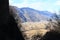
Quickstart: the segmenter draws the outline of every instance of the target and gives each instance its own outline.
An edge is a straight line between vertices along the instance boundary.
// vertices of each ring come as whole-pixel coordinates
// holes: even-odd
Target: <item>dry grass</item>
[[[46,25],[50,22],[46,21],[42,21],[40,22],[27,22],[20,24],[22,25],[21,30],[23,34],[23,35],[25,38],[27,40],[27,38],[30,40],[33,35],[37,35],[38,34],[42,36],[43,36],[47,33],[46,32],[50,31],[46,29]],[[24,36],[25,35],[27,36]]]
[[[22,27],[22,31],[32,30],[43,29],[45,29],[47,24],[50,23],[46,21],[42,21],[40,22],[27,22],[20,24],[22,25],[21,29]],[[23,30],[23,29],[24,29],[25,30]]]

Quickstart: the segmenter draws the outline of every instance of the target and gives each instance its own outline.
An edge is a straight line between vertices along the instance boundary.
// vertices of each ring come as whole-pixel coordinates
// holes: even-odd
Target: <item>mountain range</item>
[[[18,13],[20,17],[22,22],[39,22],[41,20],[47,20],[51,19],[54,14],[55,13],[53,13],[46,11],[42,11],[31,8],[27,7],[19,8],[15,7],[16,9],[17,11],[18,9]]]

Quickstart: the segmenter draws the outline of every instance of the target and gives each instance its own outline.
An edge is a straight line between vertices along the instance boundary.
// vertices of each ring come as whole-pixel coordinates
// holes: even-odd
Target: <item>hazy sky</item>
[[[20,7],[18,8],[24,7],[28,7],[33,8],[39,10],[46,10],[52,12],[56,12],[54,11],[58,12],[56,11],[60,10],[60,0],[9,0],[9,4],[15,6]]]

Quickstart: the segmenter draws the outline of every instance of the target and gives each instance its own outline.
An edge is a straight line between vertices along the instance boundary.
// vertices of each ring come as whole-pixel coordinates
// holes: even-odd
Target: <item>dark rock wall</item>
[[[6,0],[0,0],[0,40],[24,40],[21,33],[18,28],[17,25],[17,24],[14,19],[9,13],[9,3],[8,2],[10,1]]]

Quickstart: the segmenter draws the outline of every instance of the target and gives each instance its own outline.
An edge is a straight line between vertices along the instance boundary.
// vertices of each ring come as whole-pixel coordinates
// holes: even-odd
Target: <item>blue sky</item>
[[[18,8],[27,7],[33,8],[37,10],[44,10],[52,12],[57,12],[57,14],[60,9],[60,0],[9,0],[9,4],[15,6],[20,7]]]

